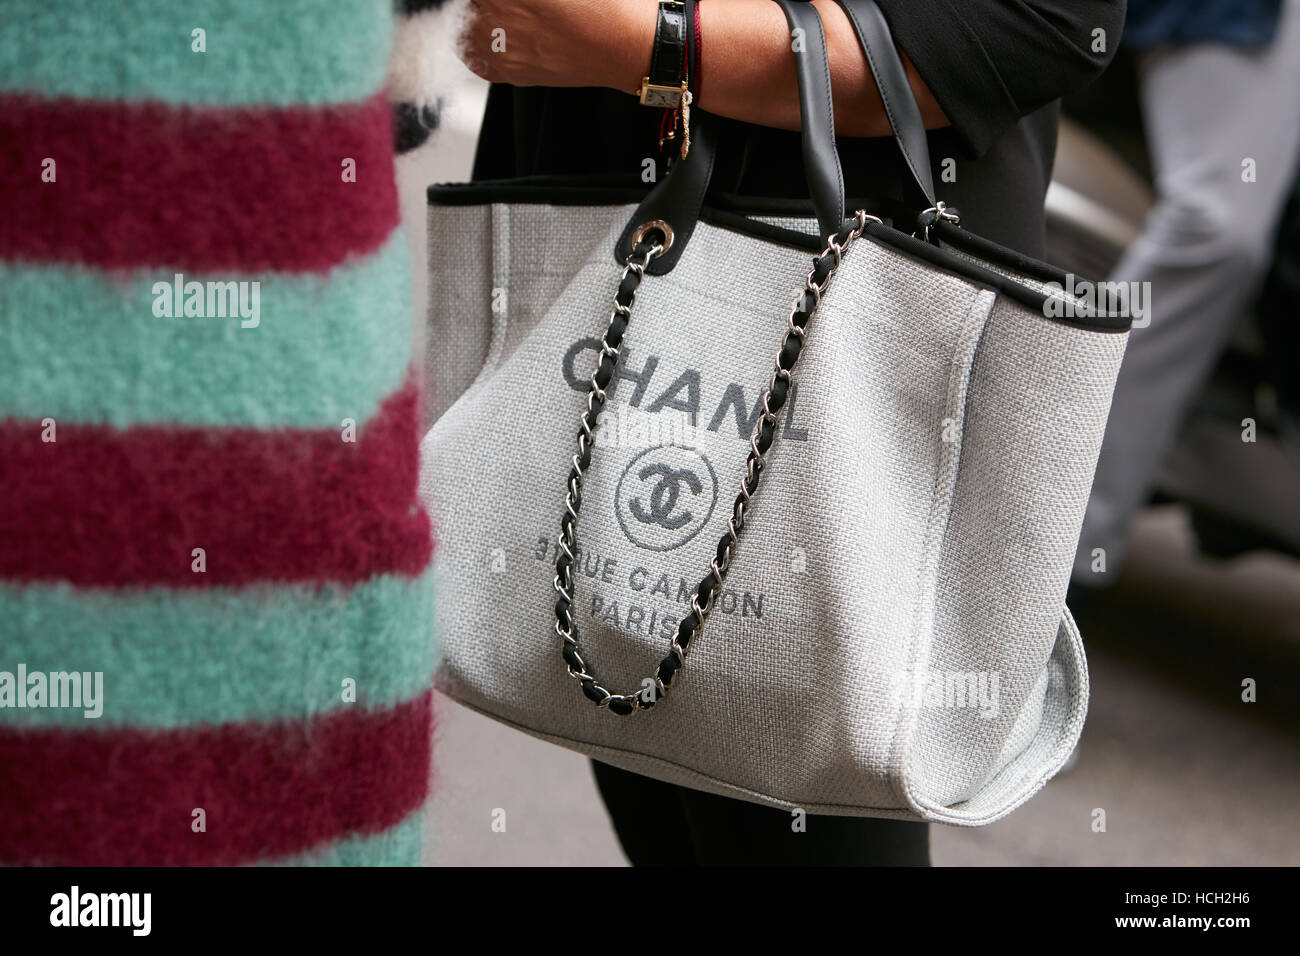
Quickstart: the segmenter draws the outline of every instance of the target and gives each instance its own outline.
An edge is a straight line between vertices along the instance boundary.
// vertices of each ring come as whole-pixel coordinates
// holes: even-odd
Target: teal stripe
[[[267,861],[261,865],[282,866],[328,866],[353,867],[376,866],[419,866],[421,862],[423,810],[418,810],[394,827],[376,834],[351,834],[333,842],[327,847],[306,852],[282,859]]]
[[[13,726],[170,727],[301,718],[344,707],[382,707],[412,698],[429,687],[437,657],[433,632],[432,571],[414,579],[383,575],[352,588],[333,585],[261,585],[249,588],[198,590],[84,590],[65,585],[0,585],[0,671],[16,674],[19,663],[29,672],[102,672],[102,717],[88,720],[81,709],[0,707],[0,724]],[[355,680],[355,703],[344,700],[344,679]]]
[[[0,370],[0,417],[129,425],[169,422],[192,425],[339,427],[344,418],[364,422],[403,383],[410,360],[413,316],[407,247],[400,229],[374,254],[342,264],[325,274],[184,274],[185,282],[259,281],[259,325],[245,328],[239,318],[159,317],[154,315],[154,283],[174,284],[175,270],[153,269],[117,276],[78,266],[0,263]]]
[[[98,99],[155,100],[201,104],[322,104],[366,99],[383,85],[392,27],[392,0],[129,0],[9,0],[3,6],[3,27],[0,31],[0,90]],[[206,53],[192,51],[194,29],[206,30]]]

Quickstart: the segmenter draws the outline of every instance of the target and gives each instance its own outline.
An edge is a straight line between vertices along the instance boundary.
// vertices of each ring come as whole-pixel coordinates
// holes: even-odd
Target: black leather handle
[[[798,30],[798,40],[791,39],[795,54],[802,123],[802,152],[806,181],[823,237],[837,234],[845,221],[845,202],[842,172],[835,139],[833,106],[828,57],[822,21],[815,7],[804,0],[775,0],[785,13],[793,38]]]
[[[875,0],[836,0],[846,13],[856,32],[879,92],[890,126],[919,193],[928,207],[934,205],[934,191],[927,135],[920,109],[917,104],[901,58],[893,42],[889,26]]]
[[[645,271],[652,275],[665,275],[674,267],[685,249],[698,222],[705,195],[711,179],[717,148],[710,119],[702,110],[692,110],[691,144],[687,158],[674,163],[666,176],[647,193],[620,235],[614,250],[615,260],[622,264],[632,252],[636,243],[635,234],[640,225],[653,221],[667,222],[674,232],[672,244],[667,250],[648,264]]]
[[[799,29],[799,44],[794,44],[802,121],[802,150],[806,182],[823,237],[840,232],[847,223],[842,172],[834,134],[834,119],[828,60],[822,23],[816,8],[805,0],[775,0],[784,12],[792,31]],[[679,260],[696,227],[712,173],[716,151],[708,114],[698,109],[693,111],[691,147],[687,158],[674,163],[667,176],[648,193],[621,234],[615,248],[615,258],[622,263],[632,252],[638,226],[657,219],[669,223],[674,233],[672,245],[644,270],[651,275],[667,274]]]

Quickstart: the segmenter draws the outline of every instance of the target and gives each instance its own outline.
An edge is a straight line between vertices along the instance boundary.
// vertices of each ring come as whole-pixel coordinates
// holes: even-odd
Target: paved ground
[[[976,830],[933,828],[933,855],[936,865],[1129,865],[1300,864],[1300,828],[1294,824],[1300,769],[1300,565],[1262,554],[1223,564],[1196,558],[1180,511],[1166,507],[1144,517],[1127,574],[1117,583],[1113,598],[1081,619],[1093,677],[1091,708],[1076,766],[1002,823]],[[427,862],[444,865],[620,865],[624,862],[583,758],[511,731],[443,700],[440,709],[437,796],[430,809]],[[481,90],[466,84],[433,143],[402,162],[401,179],[421,300],[423,295],[423,186],[432,181],[465,178],[472,154]],[[1250,676],[1259,683],[1259,704],[1240,702],[1240,681]],[[1094,809],[1106,810],[1106,833],[1092,832]]]

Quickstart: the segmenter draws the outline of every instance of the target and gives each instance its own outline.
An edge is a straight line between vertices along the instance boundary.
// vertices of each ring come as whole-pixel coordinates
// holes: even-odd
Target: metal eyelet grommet
[[[633,245],[640,243],[652,232],[657,231],[663,236],[663,240],[660,244],[660,250],[653,256],[657,258],[667,252],[672,247],[674,240],[674,229],[665,221],[656,219],[641,224],[633,234],[632,239]]]

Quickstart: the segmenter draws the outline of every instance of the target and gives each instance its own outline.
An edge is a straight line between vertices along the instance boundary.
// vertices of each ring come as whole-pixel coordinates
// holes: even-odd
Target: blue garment
[[[1165,44],[1218,43],[1245,46],[1264,46],[1272,42],[1280,16],[1282,0],[1128,0],[1123,44],[1133,48],[1145,48]]]

